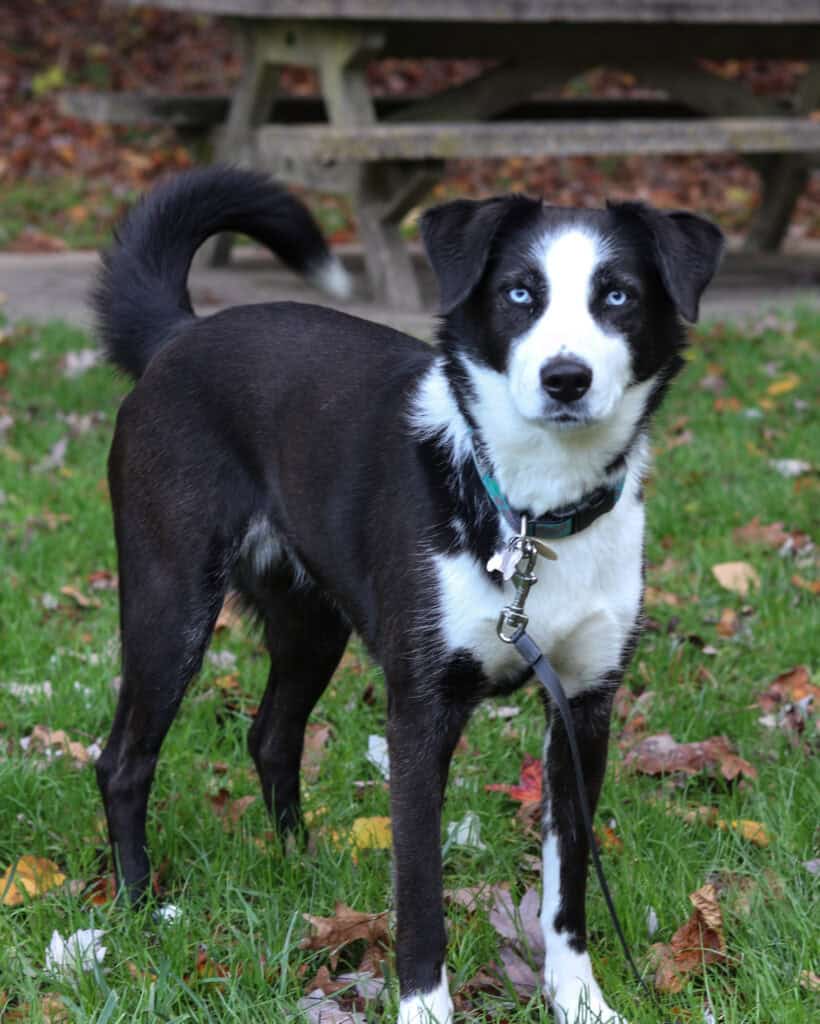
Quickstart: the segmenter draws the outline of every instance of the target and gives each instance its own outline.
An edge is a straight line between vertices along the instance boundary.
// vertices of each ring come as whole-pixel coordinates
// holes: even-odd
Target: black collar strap
[[[474,437],[471,441],[472,458],[480,479],[491,501],[503,518],[516,533],[520,532],[522,515],[527,515],[527,535],[544,540],[567,537],[582,531],[592,524],[596,519],[612,510],[623,492],[626,476],[625,460],[621,459],[613,468],[621,465],[624,470],[614,483],[604,485],[585,495],[576,503],[548,511],[537,517],[532,517],[513,508],[510,504],[494,476]]]

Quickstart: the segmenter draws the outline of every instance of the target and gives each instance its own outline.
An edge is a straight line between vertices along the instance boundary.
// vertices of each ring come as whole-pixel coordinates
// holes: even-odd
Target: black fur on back
[[[131,210],[115,234],[115,243],[103,256],[103,265],[92,296],[97,331],[109,359],[136,379],[142,374],[155,353],[195,317],[187,288],[187,279],[193,255],[208,237],[227,230],[248,235],[269,247],[287,266],[304,275],[314,272],[331,258],[326,242],[307,208],[263,173],[216,165],[178,175],[152,190]]]

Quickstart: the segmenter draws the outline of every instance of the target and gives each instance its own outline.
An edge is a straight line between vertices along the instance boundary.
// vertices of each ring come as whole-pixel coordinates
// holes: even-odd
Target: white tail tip
[[[331,255],[328,259],[309,275],[311,282],[321,290],[334,297],[341,299],[349,299],[353,292],[353,281],[350,275],[341,262],[336,256]]]

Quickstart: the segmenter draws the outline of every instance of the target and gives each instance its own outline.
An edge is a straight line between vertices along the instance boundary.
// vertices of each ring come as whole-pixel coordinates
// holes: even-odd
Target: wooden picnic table
[[[747,243],[752,247],[775,249],[784,235],[794,207],[820,154],[820,122],[810,116],[820,101],[820,0],[406,0],[150,0],[151,7],[229,17],[241,39],[244,74],[228,106],[211,97],[186,106],[181,98],[155,98],[156,111],[164,103],[179,121],[189,117],[224,118],[217,137],[216,158],[266,168],[281,178],[352,196],[373,295],[399,309],[418,309],[421,299],[411,259],[400,233],[400,222],[442,175],[445,159],[522,155],[742,152],[763,176],[763,199]],[[521,106],[601,63],[631,72],[640,85],[665,94],[678,116],[540,116],[521,120]],[[367,61],[383,57],[480,58],[495,62],[468,83],[389,109],[370,95],[366,78]],[[813,60],[795,96],[787,98],[756,96],[740,82],[709,73],[700,63],[701,59],[785,58]],[[277,118],[277,70],[288,64],[316,68],[326,122],[284,123]],[[223,239],[213,253],[216,262],[227,259],[228,247]],[[110,0],[117,6],[141,6],[148,0]]]

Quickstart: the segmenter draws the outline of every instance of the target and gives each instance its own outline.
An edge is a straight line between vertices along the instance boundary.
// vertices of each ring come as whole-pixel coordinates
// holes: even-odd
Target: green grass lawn
[[[57,1021],[44,995],[59,993],[71,1021],[275,1022],[298,1018],[297,1002],[326,955],[300,950],[304,912],[329,916],[337,899],[363,911],[382,911],[390,902],[390,853],[376,849],[353,856],[332,841],[359,817],[389,813],[385,788],[353,785],[379,776],[365,759],[368,734],[385,732],[385,703],[380,674],[355,647],[313,716],[333,729],[318,778],[305,790],[305,807],[321,815],[322,830],[306,855],[286,856],[271,837],[259,798],[226,830],[208,798],[225,788],[231,800],[258,793],[245,745],[248,711],[214,682],[227,671],[209,662],[193,686],[163,750],[148,821],[153,864],[160,869],[164,900],[182,908],[180,921],[158,925],[145,913],[88,901],[80,886],[111,871],[93,769],[25,753],[18,742],[39,724],[62,730],[85,745],[106,734],[112,718],[118,661],[116,592],[90,589],[89,573],[116,569],[104,464],[117,406],[128,384],[101,366],[71,380],[61,372],[61,357],[91,344],[86,335],[58,323],[41,328],[5,328],[0,352],[0,414],[14,418],[0,447],[0,684],[52,682],[53,696],[25,701],[0,685],[0,873],[24,854],[51,858],[71,882],[15,907],[0,906],[0,1020]],[[818,459],[820,432],[809,405],[817,397],[820,315],[800,311],[756,326],[706,325],[655,429],[656,461],[648,486],[650,583],[674,602],[647,608],[657,626],[643,638],[626,680],[632,689],[656,692],[647,712],[647,734],[669,731],[680,742],[726,734],[758,771],[758,779],[733,786],[698,775],[684,783],[618,771],[624,755],[616,741],[597,821],[614,822],[623,847],[604,851],[605,864],[628,938],[644,964],[651,942],[667,941],[693,910],[687,897],[715,872],[730,872],[758,883],[747,901],[726,900],[723,912],[729,965],[711,965],[655,1007],[642,998],[623,963],[596,883],[590,882],[591,955],[608,1001],[635,1024],[678,1018],[702,1024],[707,997],[718,1021],[799,1024],[817,1018],[817,994],[800,985],[801,971],[818,971],[817,880],[803,864],[817,855],[818,775],[807,746],[818,747],[813,723],[795,746],[783,730],[763,728],[754,699],[780,671],[818,662],[817,596],[791,579],[816,580],[816,569],[760,545],[737,543],[732,531],[754,517],[811,533],[820,496],[816,474],[787,480],[770,465],[771,458]],[[508,881],[517,895],[538,881],[529,855],[540,852],[506,795],[485,792],[485,783],[515,783],[524,754],[539,755],[543,726],[538,697],[532,688],[506,699],[522,711],[507,723],[477,712],[453,767],[444,823],[476,811],[487,850],[446,848],[446,886]],[[484,912],[449,911],[449,969],[455,990],[498,957],[499,940]],[[52,933],[104,928],[107,953],[101,967],[70,983],[44,974],[44,953]],[[211,649],[236,653],[239,684],[248,701],[259,699],[266,676],[266,657],[254,633],[240,628],[219,633]],[[477,1000],[469,1019],[524,1024],[552,1020],[539,999],[520,1004],[509,990]],[[735,833],[686,822],[684,812],[702,805],[716,806],[722,818],[762,822],[772,842],[760,848]],[[744,598],[721,588],[710,572],[715,562],[751,562],[763,584]],[[62,415],[101,412],[89,431],[70,438],[62,468],[36,468],[55,443],[72,432]],[[732,638],[719,636],[715,624],[724,609],[737,610],[742,628]],[[726,379],[720,402],[699,383],[709,375]],[[79,608],[64,585],[96,599],[100,607]],[[195,968],[201,949],[228,974]],[[369,1019],[395,1020],[395,990],[383,1018],[372,1008]],[[650,940],[645,915],[652,905],[660,926]],[[372,683],[375,700],[361,699]]]

